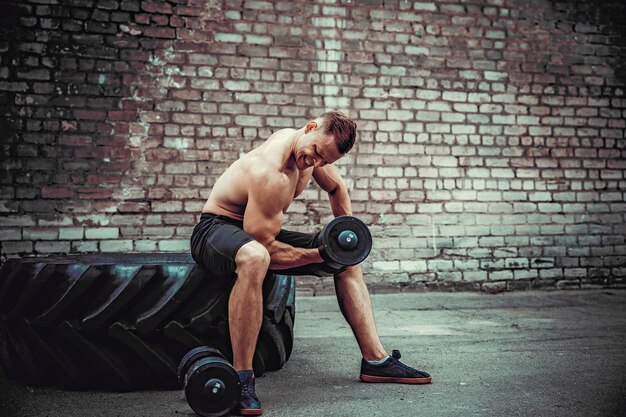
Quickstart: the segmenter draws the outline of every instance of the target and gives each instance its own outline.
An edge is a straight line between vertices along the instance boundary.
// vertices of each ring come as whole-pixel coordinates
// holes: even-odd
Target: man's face
[[[296,153],[296,162],[298,169],[303,170],[312,167],[321,167],[335,162],[342,157],[338,150],[333,136],[324,133],[322,128],[316,126],[307,132],[308,124],[304,131],[306,132],[300,143],[300,147]]]

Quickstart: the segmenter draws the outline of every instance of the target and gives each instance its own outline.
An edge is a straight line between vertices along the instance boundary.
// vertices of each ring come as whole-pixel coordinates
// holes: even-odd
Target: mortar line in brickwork
[[[436,258],[437,254],[436,235],[436,227],[435,223],[434,216],[431,216],[432,231],[433,243],[433,247],[434,255]]]
[[[436,233],[436,229],[435,216],[432,212],[431,217],[432,234],[433,246],[433,256],[437,258],[437,254]],[[439,178],[437,178],[434,182],[433,180],[434,187],[433,187],[435,192],[438,190],[439,186]]]

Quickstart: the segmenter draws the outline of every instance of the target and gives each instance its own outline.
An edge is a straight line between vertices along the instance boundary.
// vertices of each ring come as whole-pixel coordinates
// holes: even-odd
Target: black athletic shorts
[[[190,246],[193,259],[207,270],[211,276],[224,279],[234,279],[236,275],[235,257],[239,249],[245,244],[256,239],[243,230],[243,222],[225,216],[203,213],[198,224],[194,228],[191,238]],[[294,231],[281,230],[275,239],[295,247],[310,248],[317,248],[319,232],[313,235]],[[277,270],[272,272],[288,275],[304,275],[333,276],[347,268],[337,269],[322,263],[316,263],[284,270]]]

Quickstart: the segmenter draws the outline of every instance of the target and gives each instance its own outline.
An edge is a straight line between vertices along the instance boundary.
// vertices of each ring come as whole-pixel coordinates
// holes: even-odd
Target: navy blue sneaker
[[[360,380],[364,382],[377,383],[391,383],[414,384],[426,384],[431,382],[432,378],[428,373],[414,369],[400,362],[401,355],[399,350],[393,350],[392,354],[383,364],[374,365],[362,358]]]
[[[239,405],[237,412],[239,415],[250,416],[257,416],[262,415],[263,411],[261,408],[261,404],[255,392],[255,379],[252,369],[247,371],[239,371],[238,373],[240,377],[242,390]]]

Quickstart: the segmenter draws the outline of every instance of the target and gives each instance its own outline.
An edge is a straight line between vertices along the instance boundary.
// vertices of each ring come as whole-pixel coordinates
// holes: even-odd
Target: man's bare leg
[[[237,267],[237,279],[230,296],[229,303],[229,322],[231,342],[233,351],[233,367],[238,371],[252,369],[253,358],[262,322],[262,313],[263,303],[262,286],[270,261],[269,253],[262,245],[255,241],[251,241],[241,247],[237,253],[235,260]]]
[[[377,332],[369,293],[363,279],[361,267],[357,265],[335,276],[335,286],[340,307],[344,316],[350,325],[355,335],[365,361],[362,360],[360,380],[364,382],[379,382],[413,384],[423,384],[430,383],[432,379],[428,373],[411,368],[399,362],[400,356],[394,353],[393,359],[388,359],[380,364],[372,364],[366,361],[376,361],[381,360],[388,356],[381,343]]]
[[[368,290],[363,279],[362,271],[359,264],[349,268],[345,271],[335,276],[335,285],[339,306],[346,320],[351,327],[361,351],[364,359],[369,360],[380,360],[388,355],[383,346],[379,338],[375,323],[372,305]]]

